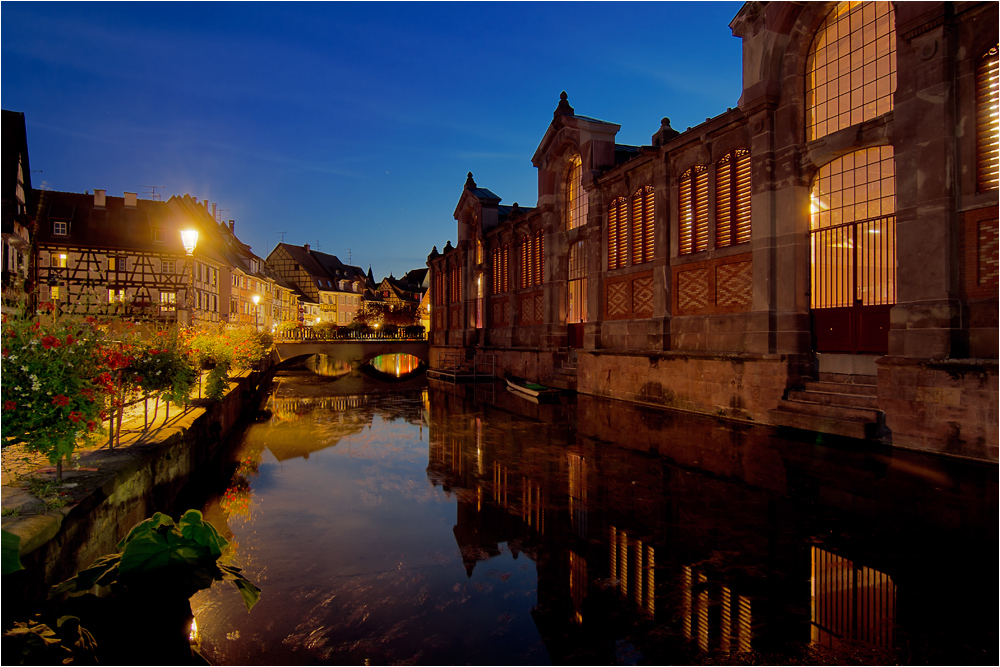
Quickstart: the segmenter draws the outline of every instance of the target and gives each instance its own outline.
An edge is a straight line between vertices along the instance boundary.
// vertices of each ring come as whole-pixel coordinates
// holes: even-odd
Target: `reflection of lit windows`
[[[734,595],[727,586],[711,586],[706,575],[685,565],[682,569],[682,593],[681,608],[683,633],[689,639],[697,639],[699,648],[704,651],[712,650],[711,640],[713,636],[718,638],[718,647],[721,651],[728,652],[734,649],[740,652],[751,651],[752,623],[751,606],[749,598],[741,595]],[[718,591],[718,615],[710,613],[712,592]],[[711,629],[712,620],[717,618],[719,627],[717,633]]]
[[[807,140],[813,140],[892,111],[896,79],[896,54],[894,13],[890,2],[845,2],[839,4],[832,10],[816,33],[807,62],[806,80]]]
[[[617,581],[618,591],[622,598],[632,601],[636,608],[652,618],[655,612],[655,551],[653,546],[628,536],[626,532],[611,526],[610,531],[609,549],[611,578]]]
[[[588,531],[587,496],[587,462],[583,457],[573,453],[567,453],[567,457],[569,477],[569,491],[570,515],[574,530],[578,536],[586,538]]]
[[[978,191],[982,192],[997,189],[1000,184],[1000,125],[998,115],[998,104],[1000,104],[1000,91],[998,87],[1000,72],[998,54],[998,47],[994,46],[984,54],[977,69],[976,77],[977,99],[977,155]]]
[[[582,611],[583,601],[587,594],[589,582],[587,571],[587,562],[585,557],[577,555],[574,551],[570,551],[569,556],[569,588],[574,610],[574,621],[578,624],[582,624],[583,620]]]
[[[861,641],[881,647],[892,647],[894,639],[896,593],[893,581],[887,574],[855,563],[818,547],[812,547],[812,641],[817,644],[832,646],[844,639]]]

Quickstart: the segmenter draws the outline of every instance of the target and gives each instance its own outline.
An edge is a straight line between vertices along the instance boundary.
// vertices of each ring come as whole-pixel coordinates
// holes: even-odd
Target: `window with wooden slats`
[[[509,244],[505,243],[502,248],[501,259],[501,292],[508,292],[510,288],[509,283]]]
[[[632,264],[639,264],[651,262],[654,254],[654,194],[652,186],[648,185],[636,191],[632,198],[632,217],[633,245]]]
[[[573,229],[585,224],[588,212],[588,197],[582,186],[582,162],[580,156],[576,155],[570,161],[567,172],[565,187],[565,210],[567,229]]]
[[[492,252],[492,269],[493,273],[492,278],[492,294],[499,294],[502,290],[502,269],[501,248],[494,248]]]
[[[679,244],[678,253],[682,255],[706,250],[708,246],[708,168],[703,165],[697,165],[684,172],[680,180],[679,207]]]
[[[621,268],[626,265],[627,249],[627,203],[625,197],[619,197],[612,202],[609,208],[608,217],[608,270]]]
[[[806,112],[807,140],[813,140],[892,111],[894,92],[896,88],[896,53],[894,11],[890,1],[868,2],[844,1],[834,7],[816,33],[807,62],[806,79]]]
[[[544,277],[544,236],[542,231],[537,231],[534,237],[532,245],[532,257],[531,261],[532,271],[532,284],[536,286],[542,285]]]
[[[461,302],[462,297],[461,292],[461,272],[460,267],[456,266],[451,268],[451,302],[456,303]]]
[[[523,289],[529,286],[531,278],[530,263],[530,238],[527,236],[522,236],[519,242],[519,275],[518,288]]]
[[[995,46],[984,54],[978,67],[976,79],[977,89],[977,177],[978,190],[982,192],[997,189],[1000,184],[1000,175],[998,175],[998,158],[1000,158],[1000,124],[998,124],[998,107],[1000,100],[998,93],[998,47]]]
[[[586,275],[587,271],[584,241],[580,241],[570,246],[568,274],[568,302],[567,323],[581,323],[587,321],[587,280]]]
[[[749,242],[751,238],[751,163],[749,149],[738,149],[723,157],[717,164],[716,175],[716,247],[720,247]]]

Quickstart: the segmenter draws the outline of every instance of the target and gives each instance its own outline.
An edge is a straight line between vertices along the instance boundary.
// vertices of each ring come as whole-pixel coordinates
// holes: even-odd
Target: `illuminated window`
[[[68,223],[64,221],[53,221],[52,226],[52,231],[53,235],[68,235]]]
[[[978,188],[980,192],[997,189],[1000,184],[1000,175],[998,175],[998,158],[1000,154],[1000,128],[998,124],[998,105],[1000,105],[1000,94],[998,94],[998,47],[994,46],[984,55],[977,69],[976,81],[977,87],[977,158]]]
[[[720,247],[749,242],[751,238],[751,167],[750,152],[745,149],[739,149],[724,156],[717,164],[716,177],[716,247]]]
[[[60,290],[59,286],[50,286],[50,297],[52,301],[57,301],[60,297]]]
[[[501,248],[495,248],[493,252],[493,288],[492,293],[497,294],[509,291],[508,270],[508,245],[506,244]]]
[[[119,289],[109,288],[108,295],[108,299],[109,303],[122,302],[125,300],[125,289]]]
[[[524,236],[520,238],[519,247],[519,260],[520,264],[519,277],[519,288],[524,289],[530,285],[531,277],[530,259],[531,251],[531,241],[529,236]]]
[[[532,245],[531,264],[533,285],[538,286],[542,285],[544,277],[544,237],[542,231],[537,231],[534,237]]]
[[[896,88],[896,54],[894,13],[890,2],[840,2],[830,13],[815,35],[807,64],[806,81],[807,137],[812,140],[882,115],[893,109],[893,94]]]
[[[451,268],[451,302],[456,303],[461,302],[462,298],[461,291],[461,267],[456,266]]]
[[[652,186],[645,186],[636,191],[632,198],[632,223],[633,247],[632,264],[639,264],[652,262],[654,253],[654,192]]]
[[[175,310],[176,306],[176,292],[161,292],[159,293],[160,301],[160,310],[165,312]]]
[[[50,266],[54,268],[67,268],[67,255],[64,253],[50,253]]]
[[[482,264],[484,260],[484,251],[483,244],[481,239],[477,238],[476,241],[476,264]]]
[[[580,158],[577,154],[570,162],[567,173],[565,188],[565,198],[567,229],[573,229],[585,224],[588,212],[588,197],[582,186],[582,163]]]
[[[627,203],[625,197],[620,197],[611,203],[608,214],[608,270],[625,267],[627,252]]]
[[[895,304],[895,186],[893,149],[889,145],[860,150],[837,159],[823,166],[814,177],[811,189],[812,286],[811,297],[813,308],[847,307],[859,303],[864,306]]]
[[[708,172],[707,166],[699,165],[686,170],[680,179],[679,196],[679,254],[688,254],[705,250],[708,246]]]
[[[587,321],[587,307],[586,303],[587,297],[586,258],[583,240],[571,246],[569,255],[568,294],[569,300],[567,318],[567,323],[581,323]]]

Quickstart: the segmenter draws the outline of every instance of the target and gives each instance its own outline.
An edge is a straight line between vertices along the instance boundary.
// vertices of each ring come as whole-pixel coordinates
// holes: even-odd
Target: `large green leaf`
[[[50,588],[49,599],[64,592],[81,592],[86,591],[97,585],[105,586],[110,584],[117,578],[119,562],[121,558],[121,554],[108,554],[97,559],[90,567],[80,571],[73,577]]]
[[[118,543],[117,547],[120,551],[127,546],[129,542],[138,537],[154,533],[161,533],[174,527],[175,525],[172,518],[157,511],[153,516],[135,525],[130,531],[127,536]]]
[[[8,574],[23,569],[19,559],[21,537],[2,529],[2,542],[0,542],[0,570],[4,574]]]
[[[227,540],[221,536],[212,524],[204,521],[202,513],[194,509],[189,509],[181,518],[179,522],[180,531],[184,537],[208,548],[213,557],[217,559],[228,544]]]
[[[224,572],[223,579],[232,581],[239,591],[249,612],[259,600],[261,593],[261,589],[248,580],[241,572],[240,568],[226,565],[219,565],[220,569]]]
[[[166,567],[170,562],[170,550],[166,536],[155,532],[140,532],[129,539],[121,555],[121,562],[119,568],[121,574],[136,572],[146,572],[159,568]]]

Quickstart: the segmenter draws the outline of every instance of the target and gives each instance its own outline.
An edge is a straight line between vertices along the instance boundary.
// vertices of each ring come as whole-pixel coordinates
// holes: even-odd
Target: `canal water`
[[[220,584],[191,598],[197,626],[193,634],[204,655],[217,664],[997,664],[997,467],[780,434],[775,431],[581,396],[537,404],[496,384],[450,385],[421,378],[387,384],[357,373],[315,366],[278,375],[262,420],[248,429],[233,474],[203,512],[233,544],[229,556],[264,592],[249,614],[234,587]]]

